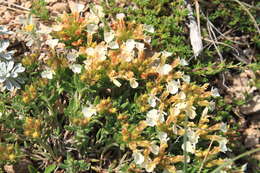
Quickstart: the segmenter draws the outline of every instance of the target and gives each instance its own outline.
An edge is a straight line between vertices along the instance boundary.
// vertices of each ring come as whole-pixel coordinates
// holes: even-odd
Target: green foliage
[[[127,16],[130,21],[135,21],[138,23],[142,23],[152,25],[155,29],[155,33],[151,34],[152,38],[153,36],[152,45],[156,50],[166,50],[172,52],[174,56],[178,56],[184,58],[189,58],[192,54],[187,37],[189,34],[185,23],[187,15],[187,11],[184,4],[184,1],[178,0],[171,2],[167,0],[159,1],[154,0],[150,1],[138,0],[133,0],[132,3],[135,3],[138,8],[133,8],[129,7],[123,8],[117,8],[115,1],[109,1],[111,8],[105,8],[106,12],[112,15],[115,15],[120,12],[124,12]]]
[[[86,161],[82,160],[75,160],[69,155],[68,155],[66,160],[63,162],[65,163],[60,165],[61,168],[66,170],[66,172],[71,173],[86,171],[88,171],[90,168],[90,163],[86,163]]]
[[[50,18],[49,10],[47,9],[45,0],[33,0],[32,3],[32,7],[30,12],[43,20],[49,20]]]

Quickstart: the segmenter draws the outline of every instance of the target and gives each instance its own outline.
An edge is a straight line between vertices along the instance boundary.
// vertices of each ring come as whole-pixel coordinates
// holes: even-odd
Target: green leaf
[[[28,166],[29,173],[39,173],[36,168],[35,168],[31,165]]]
[[[56,165],[53,164],[49,166],[45,169],[44,173],[50,173],[56,169]]]

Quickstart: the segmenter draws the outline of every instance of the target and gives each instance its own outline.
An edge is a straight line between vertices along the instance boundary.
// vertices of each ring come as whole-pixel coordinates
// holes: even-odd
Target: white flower
[[[92,116],[97,114],[97,112],[96,108],[92,105],[90,103],[88,107],[83,107],[82,112],[85,118],[91,118]]]
[[[95,49],[95,58],[100,61],[102,61],[106,60],[107,56],[106,58],[107,52],[107,47],[106,47],[102,45],[98,45]]]
[[[167,51],[162,51],[162,56],[168,58],[166,57],[172,56],[172,53]]]
[[[225,133],[227,132],[227,124],[222,122],[220,128],[221,131]]]
[[[96,32],[98,29],[98,25],[94,24],[88,24],[87,27],[87,32],[91,34],[97,33]]]
[[[47,40],[46,43],[49,47],[53,49],[58,45],[59,39],[49,39],[51,40]]]
[[[245,172],[247,169],[247,167],[248,163],[246,163],[242,165],[241,170],[241,171]]]
[[[208,109],[209,108],[205,107],[202,113],[202,116],[203,118],[207,116],[208,114]]]
[[[193,106],[187,106],[185,110],[185,111],[187,115],[190,119],[194,119],[196,116],[196,110],[195,112],[196,108]]]
[[[109,42],[107,46],[111,49],[118,49],[119,48],[119,44],[115,41],[110,41],[112,42]]]
[[[166,132],[160,132],[162,131],[158,132],[157,137],[160,141],[162,143],[167,143],[168,139],[169,140],[168,136]]]
[[[135,49],[136,43],[133,39],[128,39],[125,44],[126,46],[126,50],[130,51],[129,52],[133,51],[134,47]]]
[[[68,67],[73,71],[73,72],[78,74],[81,73],[82,66],[79,64],[73,64]]]
[[[142,43],[136,42],[136,47],[139,51],[143,51],[144,49],[144,45],[145,47],[144,43]]]
[[[133,88],[137,88],[139,84],[138,83],[135,78],[133,78],[129,80],[131,88],[132,87]]]
[[[185,66],[189,65],[188,64],[188,62],[184,59],[180,59],[180,65]]]
[[[18,83],[23,83],[23,80],[17,76],[21,73],[25,71],[25,69],[20,63],[16,65],[15,66],[13,61],[8,61],[6,62],[0,62],[0,83],[2,83],[4,84],[3,89],[6,89],[10,91],[14,90],[16,88],[20,88],[20,84]]]
[[[182,78],[183,81],[187,83],[190,83],[190,76],[188,75],[183,75]]]
[[[186,95],[182,90],[179,94],[179,99],[183,100],[186,99]]]
[[[148,172],[153,172],[156,166],[157,165],[153,162],[152,161],[149,157],[146,157],[145,161],[144,162],[141,166],[144,168],[146,168],[144,169]]]
[[[133,154],[134,162],[139,165],[141,165],[144,161],[145,160],[143,155],[140,153],[142,152],[137,151],[133,152]]]
[[[223,137],[224,138],[220,138],[222,139],[218,141],[219,143],[220,150],[225,153],[227,150],[228,152],[228,149],[226,145],[228,142],[228,140],[227,139]]]
[[[175,106],[175,109],[179,110],[186,109],[187,108],[187,104],[184,102],[179,102],[181,103],[177,103]]]
[[[152,143],[150,146],[150,148],[151,152],[155,155],[158,155],[159,153],[159,149],[161,148],[157,145]]]
[[[107,52],[107,47],[103,45],[98,45],[94,48],[90,47],[86,49],[86,51],[87,55],[92,57],[99,61],[103,61],[106,60],[107,56],[106,58]]]
[[[72,49],[71,52],[68,53],[66,57],[67,58],[69,62],[75,62],[77,58],[79,55],[77,51],[78,50]]]
[[[116,15],[116,18],[120,20],[124,19],[125,15],[124,13],[120,13]]]
[[[104,39],[106,43],[108,43],[112,41],[113,40],[115,36],[115,32],[112,30],[108,32],[104,32]]]
[[[160,65],[157,70],[157,72],[161,75],[168,75],[172,69],[173,69],[171,65],[167,64],[163,64],[165,65]]]
[[[219,97],[220,96],[219,92],[217,88],[212,87],[211,90],[212,96],[215,97]]]
[[[122,84],[115,78],[112,78],[111,80],[117,87],[121,87]]]
[[[147,114],[146,121],[149,127],[150,126],[154,126],[158,123],[163,123],[165,121],[164,117],[164,113],[158,110],[154,109],[150,110]]]
[[[190,129],[187,130],[187,135],[190,142],[194,145],[196,145],[198,143],[199,135],[197,133]]]
[[[95,49],[91,47],[90,47],[86,49],[86,54],[90,56],[94,56],[95,54]]]
[[[187,141],[186,144],[186,151],[194,154],[195,152],[195,150],[196,146],[189,141]],[[184,151],[185,147],[185,144],[182,144],[182,148]]]
[[[151,107],[155,107],[156,105],[156,100],[157,100],[156,96],[151,94],[148,99],[148,103]]]
[[[215,102],[214,101],[210,101],[209,104],[208,108],[209,106],[209,110],[213,111],[215,108]]]
[[[123,59],[127,62],[133,61],[132,60],[134,57],[134,53],[135,53],[133,49],[135,48],[135,41],[132,39],[127,40],[124,44],[124,47],[122,49],[122,54],[121,54]]]
[[[169,82],[168,82],[167,86],[165,87],[167,87],[167,91],[171,94],[176,94],[178,92],[180,85],[180,81],[179,80],[175,81],[177,80],[173,80]]]
[[[41,76],[42,78],[53,79],[53,76],[54,72],[50,69],[49,68],[47,69],[41,73]]]
[[[154,27],[152,25],[148,25],[144,24],[143,27],[145,31],[152,33],[154,33]]]

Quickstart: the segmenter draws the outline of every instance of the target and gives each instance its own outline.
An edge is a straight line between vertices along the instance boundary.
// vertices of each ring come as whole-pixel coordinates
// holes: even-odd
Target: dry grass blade
[[[198,173],[200,173],[201,172],[205,162],[206,162],[207,158],[211,148],[213,141],[212,139],[211,141],[206,154],[202,162]]]

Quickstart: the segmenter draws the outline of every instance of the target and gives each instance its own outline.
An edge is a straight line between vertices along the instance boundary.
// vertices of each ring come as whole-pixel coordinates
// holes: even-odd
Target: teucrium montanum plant
[[[69,153],[73,150],[73,160],[79,159],[92,161],[92,150],[96,152],[93,157],[97,157],[101,164],[103,153],[99,152],[100,148],[109,151],[110,144],[125,152],[125,147],[132,152],[126,155],[127,159],[122,167],[127,167],[121,172],[144,172],[171,173],[180,172],[184,166],[184,162],[203,162],[203,169],[208,170],[226,161],[225,157],[220,154],[228,151],[226,135],[228,128],[226,124],[212,121],[213,113],[211,99],[218,96],[216,89],[210,90],[208,84],[200,86],[194,83],[189,75],[185,74],[182,69],[189,64],[182,58],[176,57],[170,52],[153,50],[151,43],[152,38],[150,34],[156,32],[151,25],[141,24],[126,20],[126,15],[121,13],[112,18],[110,24],[106,19],[101,6],[95,6],[82,17],[79,12],[85,8],[81,5],[74,5],[78,10],[72,10],[72,14],[63,14],[57,24],[53,26],[46,42],[42,43],[46,50],[44,56],[38,59],[36,80],[27,86],[23,95],[23,101],[29,109],[31,114],[41,106],[41,110],[37,110],[35,117],[26,117],[23,129],[26,137],[33,140],[27,143],[41,145],[52,156],[46,160],[61,158],[65,160],[64,150]],[[28,23],[24,29],[31,33],[37,32],[35,25]],[[9,61],[7,66],[2,65],[6,70],[15,68],[14,64]],[[8,75],[16,76],[19,71],[12,71]],[[61,143],[62,153],[57,150]],[[39,103],[36,108],[29,105]],[[224,171],[229,171],[230,167],[225,167]],[[54,145],[47,146],[52,140]],[[34,128],[30,129],[31,124],[35,124]],[[47,123],[48,119],[51,124],[51,126]],[[36,116],[40,113],[40,118]],[[67,135],[62,134],[66,131]],[[91,165],[91,169],[95,167]]]
[[[228,151],[226,145],[228,140],[220,133],[225,133],[226,125],[219,123],[209,123],[211,116],[209,112],[210,104],[209,100],[214,94],[208,90],[208,83],[202,86],[198,86],[191,82],[190,76],[184,74],[180,69],[189,64],[183,59],[175,58],[171,63],[168,58],[173,55],[168,51],[156,52],[149,47],[151,40],[149,33],[155,30],[150,26],[134,23],[136,22],[124,22],[125,14],[118,14],[109,28],[102,28],[99,18],[94,18],[91,13],[86,18],[82,18],[76,12],[70,15],[64,14],[61,19],[61,30],[54,32],[56,36],[67,44],[73,46],[78,47],[79,52],[73,51],[66,56],[69,63],[77,63],[73,66],[69,64],[69,68],[74,72],[74,75],[79,75],[81,80],[90,86],[96,86],[104,78],[108,78],[115,88],[120,88],[124,87],[129,92],[140,88],[140,83],[144,84],[143,93],[136,93],[138,96],[135,101],[139,106],[139,111],[144,115],[142,120],[135,124],[127,121],[117,109],[110,106],[104,106],[111,102],[102,101],[97,105],[82,108],[83,113],[88,119],[84,125],[90,123],[98,114],[102,114],[106,112],[118,115],[122,128],[122,139],[133,152],[133,164],[138,167],[131,165],[129,169],[142,169],[148,172],[163,170],[165,172],[176,172],[181,166],[184,161],[183,153],[177,152],[185,148],[188,155],[188,161],[194,159],[202,161],[206,156],[205,167],[211,167],[225,162],[225,158],[218,158],[218,153]],[[71,32],[87,36],[87,42],[84,42],[82,38],[78,37],[76,41]],[[76,61],[79,54],[85,58],[82,65]],[[93,39],[99,35],[103,36],[104,41]],[[183,144],[183,137],[187,134],[187,141]],[[70,26],[74,24],[78,26],[78,30]],[[184,123],[187,116],[188,122]],[[173,144],[173,149],[168,148]],[[82,30],[85,26],[86,30]],[[213,145],[209,144],[213,141]]]

